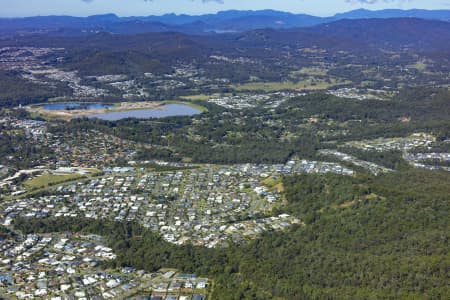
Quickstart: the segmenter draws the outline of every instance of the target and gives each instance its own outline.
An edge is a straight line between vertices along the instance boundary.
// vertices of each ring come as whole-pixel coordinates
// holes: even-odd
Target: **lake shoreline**
[[[62,102],[34,104],[26,107],[28,112],[39,115],[45,118],[69,120],[76,118],[89,117],[93,115],[124,112],[140,110],[166,110],[165,106],[172,104],[184,105],[193,109],[197,110],[201,113],[207,111],[207,109],[188,102],[178,101],[143,101],[141,102],[128,102],[112,103],[90,102]],[[44,108],[45,105],[78,104],[87,105],[112,105],[104,108],[86,109],[61,109],[53,110]]]

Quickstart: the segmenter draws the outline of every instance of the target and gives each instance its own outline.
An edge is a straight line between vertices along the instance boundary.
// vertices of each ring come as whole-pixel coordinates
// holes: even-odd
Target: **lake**
[[[136,118],[140,119],[155,118],[160,118],[178,116],[190,116],[200,114],[201,110],[192,107],[187,105],[179,104],[167,104],[162,106],[158,109],[141,109],[125,111],[94,114],[87,116],[90,118],[96,118],[109,121],[115,121],[128,118]]]
[[[106,109],[114,107],[115,106],[111,104],[97,103],[86,103],[72,102],[68,102],[66,103],[53,103],[43,104],[42,107],[47,110],[53,110],[51,111],[62,110],[83,110],[102,109]]]

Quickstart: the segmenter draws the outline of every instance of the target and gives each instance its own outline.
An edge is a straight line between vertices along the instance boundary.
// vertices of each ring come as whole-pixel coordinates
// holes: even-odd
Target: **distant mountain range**
[[[57,34],[26,34],[0,38],[0,48],[9,47],[45,47],[64,48],[64,68],[77,71],[84,76],[114,74],[142,74],[146,72],[165,74],[171,71],[174,62],[194,62],[203,68],[210,70],[214,76],[221,76],[226,73],[231,77],[244,75],[254,71],[247,69],[252,68],[267,78],[279,78],[277,68],[281,71],[285,68],[276,65],[282,59],[291,59],[308,60],[316,54],[331,62],[337,59],[346,60],[350,65],[359,60],[371,65],[395,63],[394,57],[401,59],[414,55],[424,58],[429,58],[437,64],[448,65],[450,46],[450,22],[415,18],[401,18],[375,19],[345,19],[303,28],[265,28],[225,34],[190,34],[172,31],[160,32],[146,32],[138,34],[118,34],[103,31],[99,33],[82,35],[78,34],[76,29],[57,31]],[[227,64],[217,63],[211,56],[236,58],[249,57],[265,64]],[[143,21],[135,20],[123,25],[114,25],[116,29],[132,28],[137,31]],[[195,25],[169,25],[153,22],[154,26],[181,28]],[[103,15],[104,20],[111,17]],[[348,72],[343,69],[339,72]]]
[[[113,14],[99,15],[87,17],[55,16],[45,16],[21,18],[0,18],[0,35],[6,35],[40,33],[50,33],[62,35],[81,35],[99,32],[107,32],[121,34],[136,34],[150,32],[166,32],[170,31],[194,34],[241,32],[257,29],[271,28],[276,29],[287,29],[299,27],[309,27],[346,19],[403,18],[415,18],[450,22],[450,10],[400,10],[396,9],[373,11],[360,9],[345,13],[337,14],[331,17],[319,17],[303,14],[295,14],[271,10],[247,11],[230,10],[217,13],[196,16],[168,14],[160,16],[132,17],[119,17]]]

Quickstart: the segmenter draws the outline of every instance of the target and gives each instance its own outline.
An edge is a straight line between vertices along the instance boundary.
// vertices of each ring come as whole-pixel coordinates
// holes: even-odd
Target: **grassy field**
[[[269,178],[264,179],[261,183],[266,186],[271,190],[275,190],[281,193],[282,192],[284,191],[284,187],[282,182],[282,178],[274,179],[271,177],[267,177]]]
[[[262,90],[266,92],[271,92],[283,90],[323,90],[334,86],[346,84],[351,82],[337,79],[330,79],[330,82],[320,79],[308,79],[303,81],[295,82],[290,81],[280,82],[258,82],[248,83],[240,85],[235,85],[231,87],[238,91],[255,91]]]
[[[425,71],[428,66],[425,61],[419,61],[414,64],[406,66],[409,68],[413,68],[418,70],[419,71]]]
[[[197,94],[199,95],[194,95],[184,96],[180,97],[183,99],[195,101],[205,101],[215,97],[219,96],[219,94],[205,95],[207,94]]]
[[[295,75],[299,74],[302,75],[321,76],[326,76],[328,72],[327,69],[319,67],[310,67],[306,68],[307,67],[300,69],[302,70],[292,72],[294,76]]]
[[[224,96],[229,96],[232,94],[230,93],[224,93],[222,94],[216,93],[212,94],[199,94],[195,95],[183,96],[180,98],[193,101],[206,101],[210,99],[216,98]]]
[[[32,189],[47,187],[53,185],[67,181],[75,180],[83,177],[82,175],[78,174],[59,175],[49,174],[44,174],[29,180],[25,181],[24,184],[27,188]]]

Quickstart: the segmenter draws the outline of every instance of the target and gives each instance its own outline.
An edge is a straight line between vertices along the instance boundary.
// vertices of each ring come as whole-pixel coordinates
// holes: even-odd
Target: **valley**
[[[200,16],[174,15],[123,18],[112,14],[87,17],[44,17],[0,19],[0,73],[0,299],[142,299],[175,300],[346,299],[448,299],[450,174],[450,27],[448,11],[400,10],[374,11],[358,10],[329,17],[317,17],[266,10],[262,11],[232,11]]]

